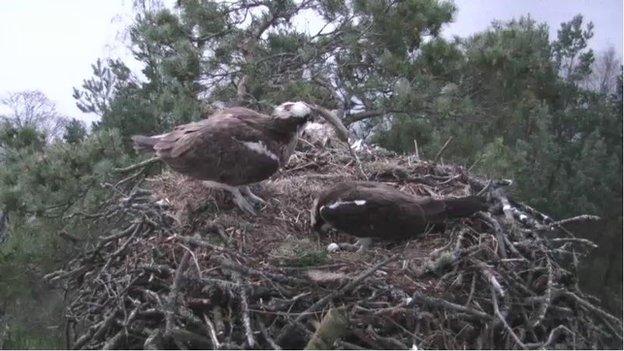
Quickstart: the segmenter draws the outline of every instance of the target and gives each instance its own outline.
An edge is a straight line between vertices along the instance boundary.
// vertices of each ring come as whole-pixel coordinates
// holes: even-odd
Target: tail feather
[[[477,196],[468,196],[468,197],[449,199],[444,200],[446,207],[446,212],[448,216],[453,217],[464,217],[469,216],[479,211],[487,210],[488,206],[487,206],[485,197]]]
[[[136,135],[131,137],[133,144],[133,148],[138,152],[154,152],[154,146],[158,143],[159,139],[154,137],[150,137],[141,135]]]

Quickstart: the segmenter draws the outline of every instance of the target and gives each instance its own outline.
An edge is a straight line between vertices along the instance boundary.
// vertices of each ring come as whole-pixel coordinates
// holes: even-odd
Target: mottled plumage
[[[233,192],[235,199],[238,203],[235,187],[249,185],[268,178],[287,162],[295,147],[299,131],[308,120],[310,109],[303,102],[285,103],[275,109],[272,117],[246,108],[238,107],[224,109],[201,121],[178,126],[168,133],[151,137],[141,136],[133,136],[136,150],[152,152],[176,171],[194,178],[206,181],[210,186],[217,187]],[[248,205],[238,204],[249,212],[253,212]],[[254,200],[260,199],[252,194],[248,195]],[[243,191],[249,192],[248,188]]]

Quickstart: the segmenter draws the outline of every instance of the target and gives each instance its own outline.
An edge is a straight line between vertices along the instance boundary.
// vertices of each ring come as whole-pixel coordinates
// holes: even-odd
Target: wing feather
[[[238,185],[256,182],[267,178],[279,168],[279,161],[269,155],[279,153],[280,145],[269,137],[253,122],[269,117],[246,109],[238,108],[223,110],[205,120],[180,126],[164,137],[155,147],[158,155],[175,170],[196,178],[217,181],[232,185]],[[249,143],[257,143],[258,147],[250,147]],[[254,114],[245,113],[250,111]],[[266,150],[264,154],[260,151]],[[234,113],[244,113],[239,115]]]
[[[412,236],[422,233],[430,222],[438,220],[438,214],[443,216],[445,208],[442,202],[431,199],[419,199],[411,195],[404,193],[384,184],[367,182],[369,183],[353,183],[337,186],[335,191],[319,200],[319,213],[322,219],[338,229],[359,237],[378,237],[390,239]]]

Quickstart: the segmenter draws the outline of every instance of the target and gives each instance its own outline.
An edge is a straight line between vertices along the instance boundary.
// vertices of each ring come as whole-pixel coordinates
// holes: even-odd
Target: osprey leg
[[[237,188],[234,188],[231,192],[234,197],[234,201],[238,206],[241,210],[245,211],[252,215],[256,215],[256,212],[253,205],[245,198]]]
[[[240,190],[236,187],[225,184],[212,181],[203,181],[204,185],[211,188],[221,189],[229,192],[232,194],[234,203],[242,210],[252,215],[256,215],[256,212],[252,204],[250,204],[248,200],[241,194]]]
[[[357,252],[361,252],[366,251],[371,247],[373,239],[369,237],[365,238],[359,238],[356,244],[360,246]]]
[[[247,196],[251,201],[257,204],[262,205],[266,204],[266,201],[261,198],[253,193],[251,191],[249,187],[250,186],[244,186],[240,188],[243,194]]]

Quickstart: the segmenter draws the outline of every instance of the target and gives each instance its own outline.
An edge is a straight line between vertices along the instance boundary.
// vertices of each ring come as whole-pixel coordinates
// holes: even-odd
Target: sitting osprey
[[[447,218],[465,217],[487,208],[483,198],[474,196],[459,198],[438,200],[428,197],[419,197],[401,192],[389,186],[380,183],[368,182],[342,182],[323,192],[315,199],[311,213],[311,226],[315,231],[324,230],[330,226],[360,238],[360,250],[366,249],[372,243],[372,238],[387,239],[398,239],[414,237],[424,232],[432,225],[442,224]]]
[[[243,195],[241,191],[254,203],[261,204],[266,202],[251,192],[248,185],[267,179],[286,163],[293,152],[297,142],[299,132],[310,119],[311,109],[305,102],[286,102],[275,108],[271,117],[246,108],[239,107],[227,108],[216,113],[204,120],[178,126],[168,133],[149,137],[145,136],[132,136],[135,150],[153,152],[173,169],[178,172],[203,181],[208,186],[225,190],[233,194],[234,202],[243,210],[255,215],[254,208]]]

